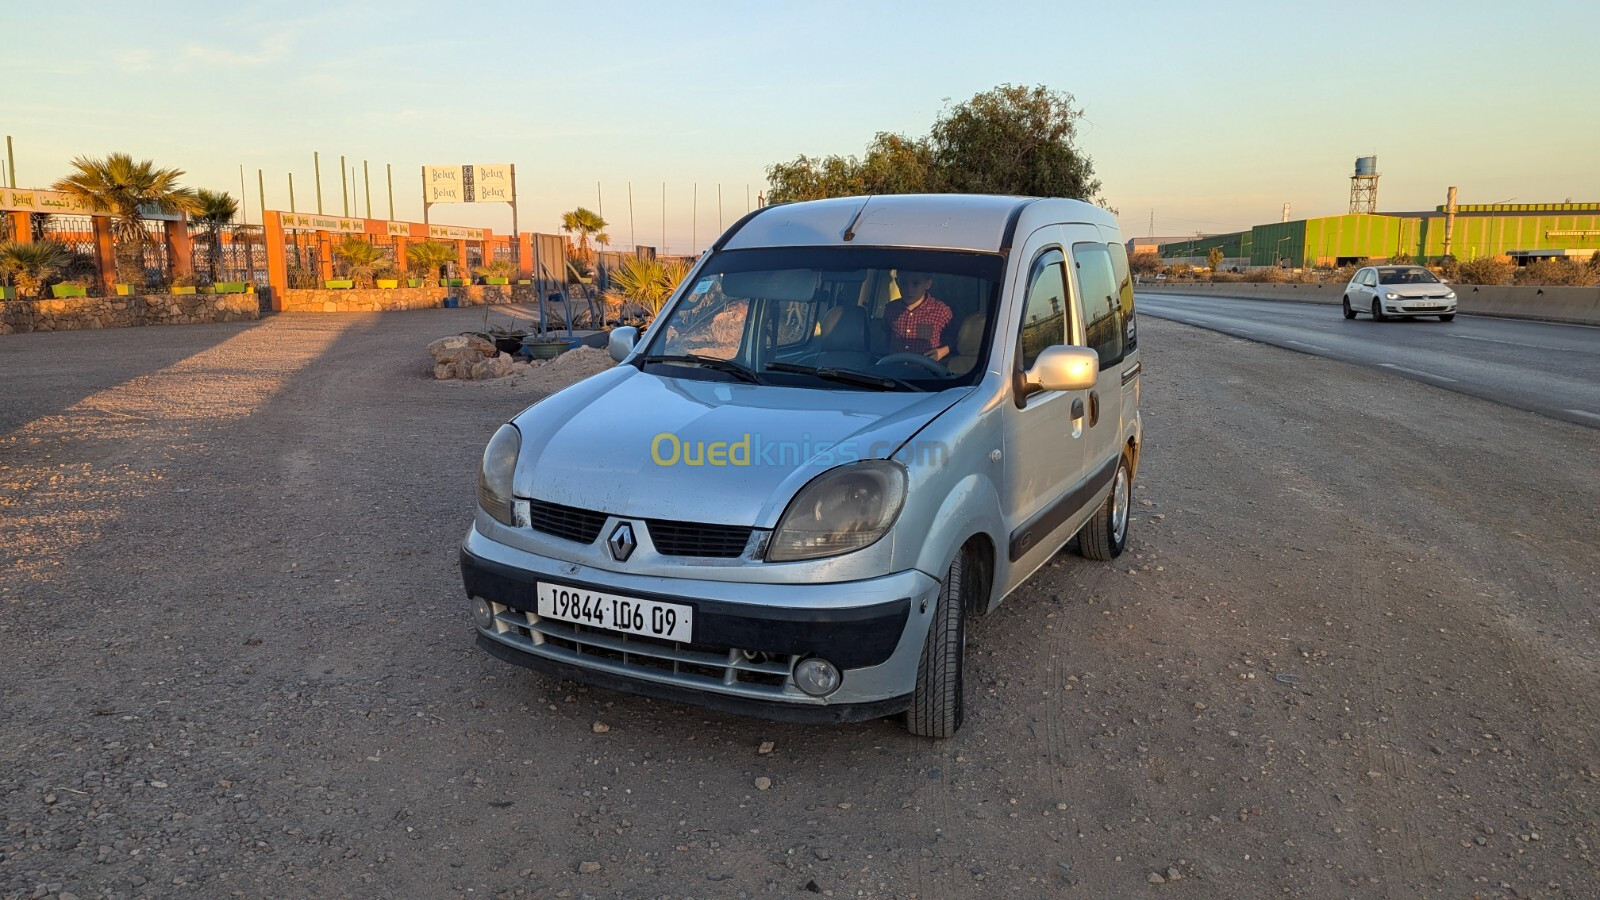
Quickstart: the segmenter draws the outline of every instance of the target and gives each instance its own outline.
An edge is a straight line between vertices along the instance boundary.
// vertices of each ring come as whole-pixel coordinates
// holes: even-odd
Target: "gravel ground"
[[[496,425],[567,377],[593,370],[581,358],[502,383],[433,382],[427,340],[478,326],[470,309],[370,316],[277,316],[258,323],[8,336],[0,350],[0,896],[849,896],[1595,896],[1600,660],[1594,605],[1600,590],[1600,455],[1590,431],[1397,379],[1152,319],[1144,320],[1146,446],[1130,553],[1109,565],[1064,555],[972,630],[968,725],[942,744],[911,738],[892,720],[833,728],[771,724],[557,682],[499,663],[474,649],[456,570],[456,546],[470,516],[477,454]]]

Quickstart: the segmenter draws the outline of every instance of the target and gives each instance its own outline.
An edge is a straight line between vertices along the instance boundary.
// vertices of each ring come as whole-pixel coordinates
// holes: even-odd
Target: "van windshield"
[[[836,390],[936,390],[973,384],[981,378],[994,326],[1004,259],[996,254],[880,248],[827,247],[721,251],[711,257],[654,325],[640,365],[668,376],[745,381]]]

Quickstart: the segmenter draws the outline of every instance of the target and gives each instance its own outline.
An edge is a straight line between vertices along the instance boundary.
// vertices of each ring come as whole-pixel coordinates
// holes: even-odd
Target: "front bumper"
[[[461,548],[461,568],[467,595],[488,601],[495,616],[492,628],[478,628],[478,645],[498,658],[549,674],[631,692],[760,717],[817,722],[859,721],[896,713],[908,707],[919,656],[937,598],[938,582],[918,570],[843,584],[758,584],[631,575],[551,559],[492,541],[473,528]],[[674,643],[581,626],[536,615],[535,586],[538,581],[694,606],[694,643]],[[844,674],[840,688],[826,699],[807,696],[795,686],[790,672],[799,660],[814,655],[830,660]]]
[[[1392,316],[1426,316],[1449,315],[1455,314],[1457,310],[1457,300],[1417,300],[1411,301],[1403,300],[1401,301],[1386,301],[1384,305],[1385,313]]]

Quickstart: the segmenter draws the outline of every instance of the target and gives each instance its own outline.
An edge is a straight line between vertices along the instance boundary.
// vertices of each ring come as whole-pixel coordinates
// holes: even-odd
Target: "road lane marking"
[[[1286,343],[1304,347],[1323,352],[1333,352],[1328,348],[1312,344],[1294,340],[1285,340]]]
[[[1566,411],[1573,414],[1595,420],[1600,422],[1600,414],[1578,409],[1567,409]]]
[[[1460,339],[1494,343],[1561,352],[1582,352],[1575,348],[1558,347],[1520,342],[1463,335],[1459,334],[1454,334],[1450,336]]]
[[[1447,382],[1456,383],[1456,379],[1388,363],[1382,363],[1380,366],[1420,376]]]

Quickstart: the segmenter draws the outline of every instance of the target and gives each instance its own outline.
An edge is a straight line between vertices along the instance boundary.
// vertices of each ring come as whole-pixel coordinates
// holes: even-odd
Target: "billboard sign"
[[[450,203],[514,202],[511,164],[469,164],[453,166],[423,166],[424,201],[428,204]]]

